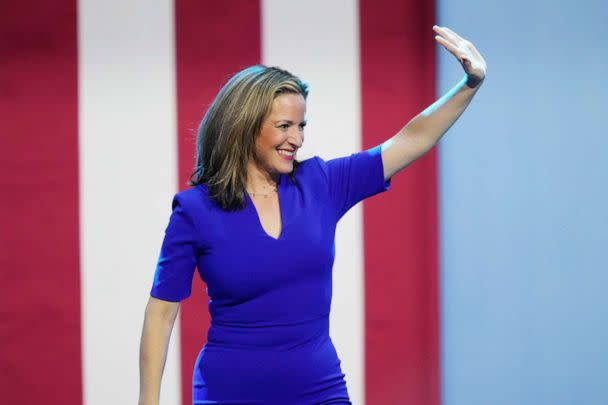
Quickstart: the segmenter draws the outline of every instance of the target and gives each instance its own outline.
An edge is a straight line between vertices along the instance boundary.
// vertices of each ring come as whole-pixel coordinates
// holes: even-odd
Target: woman
[[[197,161],[189,189],[175,195],[145,316],[140,353],[140,404],[157,404],[168,342],[180,302],[189,296],[195,266],[207,285],[211,321],[207,341],[196,361],[193,379],[193,403],[326,404],[351,404],[337,354],[328,332],[334,238],[337,221],[357,202],[389,189],[392,176],[430,150],[465,109],[485,77],[486,63],[473,45],[447,28],[434,26],[437,41],[458,58],[467,74],[455,88],[412,120],[392,138],[371,149],[327,161],[316,156],[299,163],[295,158],[303,143],[308,87],[300,79],[281,69],[256,65],[239,72],[222,88],[201,123],[197,141]]]

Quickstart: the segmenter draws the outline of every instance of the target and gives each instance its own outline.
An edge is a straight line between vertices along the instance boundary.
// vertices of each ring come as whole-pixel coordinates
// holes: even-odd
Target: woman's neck
[[[262,193],[272,190],[276,188],[280,178],[280,173],[270,173],[257,167],[255,164],[249,162],[247,172],[247,182],[246,187],[249,192]]]

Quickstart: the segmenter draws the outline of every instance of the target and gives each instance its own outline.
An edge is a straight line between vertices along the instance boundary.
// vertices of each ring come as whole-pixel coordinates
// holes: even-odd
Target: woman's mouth
[[[294,159],[295,155],[295,150],[293,150],[277,149],[278,153],[281,157],[283,159],[287,161],[291,161]]]

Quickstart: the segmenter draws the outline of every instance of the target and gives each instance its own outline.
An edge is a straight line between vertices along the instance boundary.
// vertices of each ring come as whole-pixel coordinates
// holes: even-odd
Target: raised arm
[[[466,73],[465,77],[447,93],[408,122],[398,133],[382,144],[382,157],[384,169],[384,178],[387,180],[422,156],[432,148],[459,117],[468,105],[485,79],[487,66],[485,61],[473,44],[446,27],[433,26],[436,33],[435,40],[458,59]]]

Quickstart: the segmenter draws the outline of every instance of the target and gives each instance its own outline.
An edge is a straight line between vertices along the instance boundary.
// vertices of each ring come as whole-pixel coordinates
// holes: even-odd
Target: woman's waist
[[[321,344],[324,340],[329,338],[329,314],[315,319],[267,322],[256,322],[250,323],[218,320],[212,319],[208,332],[206,348],[241,349],[259,349],[290,350],[307,347],[311,345]]]

